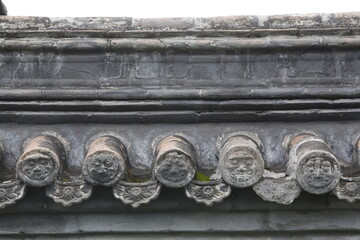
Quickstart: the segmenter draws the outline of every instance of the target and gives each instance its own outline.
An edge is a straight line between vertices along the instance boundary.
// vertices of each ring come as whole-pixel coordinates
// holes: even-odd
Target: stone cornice
[[[359,80],[360,14],[356,13],[268,16],[247,16],[216,18],[156,19],[106,18],[86,18],[58,19],[23,17],[0,17],[0,164],[0,207],[5,207],[23,197],[28,187],[44,188],[47,196],[62,205],[69,206],[90,199],[95,186],[111,188],[114,197],[135,208],[155,200],[164,188],[181,188],[187,197],[207,206],[221,203],[235,189],[251,188],[263,200],[285,205],[291,204],[303,191],[317,195],[331,193],[350,202],[360,199],[359,138],[360,97]]]

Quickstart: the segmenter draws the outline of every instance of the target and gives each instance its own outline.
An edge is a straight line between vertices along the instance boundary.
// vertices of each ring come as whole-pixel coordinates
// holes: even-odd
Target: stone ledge
[[[330,29],[334,30],[339,29],[343,29],[348,30],[360,28],[360,13],[334,13],[332,14],[313,14],[291,15],[255,16],[235,16],[223,17],[201,18],[155,18],[143,19],[123,17],[116,18],[104,17],[68,18],[30,17],[12,17],[8,16],[0,17],[0,30],[9,32],[24,31],[101,31],[105,32],[110,31],[135,32],[197,32],[208,31],[212,32],[223,31],[239,31],[246,30],[253,31],[257,29],[261,31],[270,30],[285,30],[314,29],[323,30]]]

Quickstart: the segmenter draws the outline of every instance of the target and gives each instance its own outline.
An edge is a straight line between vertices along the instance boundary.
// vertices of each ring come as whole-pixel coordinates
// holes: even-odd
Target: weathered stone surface
[[[186,197],[194,199],[196,202],[204,204],[207,206],[211,206],[216,203],[220,203],[231,194],[231,190],[230,186],[225,183],[221,181],[212,181],[206,182],[202,181],[192,180],[185,188]]]
[[[66,181],[57,180],[46,188],[46,195],[51,198],[57,203],[59,203],[66,207],[76,204],[80,203],[85,200],[86,200],[91,196],[92,192],[92,185],[91,185],[82,179],[70,179]]]
[[[284,177],[280,178],[264,178],[262,179],[252,187],[255,192],[265,201],[274,202],[285,205],[292,204],[295,199],[299,197],[302,189],[298,183],[295,179],[287,179]]]
[[[23,198],[25,194],[26,189],[26,185],[20,181],[15,179],[16,180],[10,180],[3,182],[0,183],[0,208],[4,208],[8,205],[12,205],[13,204],[18,200]]]
[[[112,237],[131,238],[167,237],[172,238],[250,238],[260,237],[288,239],[289,235],[312,238],[331,232],[330,238],[358,237],[358,204],[348,204],[324,193],[332,192],[349,201],[357,200],[359,188],[353,173],[359,171],[357,157],[353,158],[359,150],[354,144],[359,137],[360,97],[359,80],[359,13],[273,16],[242,16],[211,18],[159,19],[103,18],[58,19],[26,17],[0,17],[0,138],[4,155],[0,173],[0,190],[4,189],[3,205],[23,196],[24,185],[40,186],[47,185],[46,194],[57,202],[67,206],[84,200],[90,196],[93,185],[99,185],[91,198],[79,205],[65,208],[46,197],[43,188],[28,188],[29,194],[15,205],[0,210],[0,238],[56,238]],[[36,136],[43,136],[50,132],[57,132],[66,154],[66,158],[59,157],[59,171],[53,182],[45,183],[20,182],[15,173],[21,171],[20,160],[25,153],[21,147]],[[136,207],[160,196],[157,200],[136,210],[119,203],[115,198]],[[187,197],[205,205],[212,205],[211,209],[195,203]],[[220,182],[221,174],[228,183]],[[164,185],[159,196],[160,183]],[[232,161],[234,166],[225,165]]]
[[[110,186],[115,184],[119,180],[123,178],[126,170],[126,166],[125,161],[127,157],[126,155],[126,151],[123,145],[117,138],[110,136],[104,136],[98,138],[91,143],[84,161],[82,171],[85,178],[88,182],[95,185]]]
[[[340,199],[346,200],[347,201],[351,203],[354,203],[355,201],[360,199],[360,180],[348,181],[340,180],[339,184],[337,186],[334,190],[333,193]]]
[[[63,145],[56,137],[48,135],[42,135],[34,138],[27,142],[25,147],[23,153],[17,162],[16,167],[17,174],[20,179],[26,184],[31,186],[40,187],[48,185],[52,183],[58,175],[62,163],[65,159],[65,150]]]
[[[147,204],[158,197],[160,193],[161,185],[156,181],[150,181],[138,183],[128,182],[123,181],[119,180],[113,187],[113,193],[115,197],[122,200],[126,205],[130,205],[134,208],[136,208],[143,204]]]
[[[163,184],[168,187],[183,187],[191,181],[195,175],[196,159],[194,148],[190,142],[184,138],[180,136],[169,136],[164,138],[157,144],[156,151],[156,160],[154,169],[154,173],[157,179]]]
[[[314,194],[323,194],[332,191],[339,183],[341,174],[340,171],[340,165],[337,159],[333,154],[330,148],[323,140],[316,136],[311,134],[300,134],[292,139],[289,145],[289,164],[294,166],[296,173],[296,179],[304,190]],[[293,166],[289,166],[290,170]]]
[[[264,169],[264,161],[261,154],[260,150],[255,141],[247,136],[241,135],[227,137],[222,144],[219,156],[220,160],[219,165],[219,169],[221,173],[222,177],[226,183],[232,186],[241,188],[250,187],[261,179],[263,175]]]

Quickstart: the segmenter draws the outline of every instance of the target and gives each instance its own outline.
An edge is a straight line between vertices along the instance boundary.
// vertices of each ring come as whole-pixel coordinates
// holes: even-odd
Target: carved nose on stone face
[[[227,138],[223,143],[219,153],[220,157],[219,168],[222,176],[225,182],[234,187],[240,188],[244,188],[249,187],[258,182],[262,178],[264,170],[264,161],[260,150],[257,144],[254,140],[247,136],[241,135],[236,135]],[[238,167],[234,169],[227,166],[227,162],[235,157],[241,162],[245,156],[252,156],[253,165],[252,163],[251,166],[247,166],[242,162]]]
[[[304,190],[310,193],[317,194],[324,194],[333,190],[338,184],[340,180],[340,165],[337,159],[333,154],[329,146],[320,138],[311,134],[301,134],[291,139],[289,146],[289,157],[290,155],[289,163],[291,164],[290,168],[295,170],[297,181]],[[324,161],[328,162],[332,165],[329,171],[325,173],[322,172],[322,165]],[[331,179],[331,182],[328,180]]]
[[[36,187],[40,187],[48,185],[52,183],[58,175],[62,163],[65,159],[65,150],[63,145],[60,140],[53,136],[47,135],[41,135],[29,141],[25,147],[23,153],[17,162],[16,169],[18,177],[25,183],[28,185]],[[42,165],[40,166],[40,160],[41,158]]]
[[[195,150],[193,146],[189,141],[184,138],[179,136],[174,135],[163,138],[158,144],[156,148],[156,157],[154,169],[154,174],[158,181],[168,187],[175,188],[183,187],[187,185],[193,178],[195,176],[196,166]],[[166,166],[171,166],[168,168],[164,167]],[[177,166],[178,163],[182,166]],[[180,163],[177,161],[181,161]]]
[[[126,160],[127,156],[125,148],[121,141],[116,138],[112,136],[104,136],[98,138],[91,143],[88,149],[83,165],[82,172],[86,180],[90,183],[95,185],[110,186],[115,184],[119,180],[123,178],[125,174],[126,164]],[[97,162],[100,162],[100,164],[93,164]],[[105,160],[108,164],[104,165]]]

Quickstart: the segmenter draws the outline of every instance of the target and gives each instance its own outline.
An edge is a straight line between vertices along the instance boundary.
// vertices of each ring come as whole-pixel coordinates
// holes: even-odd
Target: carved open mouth
[[[232,178],[238,181],[246,181],[250,179],[255,175],[255,171],[253,170],[246,170],[240,169],[242,170],[236,169],[232,169],[231,171],[230,169],[230,174],[231,178]]]
[[[181,170],[174,172],[176,171],[169,171],[168,169],[164,169],[161,172],[161,176],[162,174],[163,178],[169,181],[176,182],[182,181],[182,180],[186,179],[187,175],[187,171],[185,170]]]
[[[317,188],[320,188],[325,187],[331,184],[333,177],[331,176],[319,175],[321,176],[309,176],[306,178],[309,186]]]

